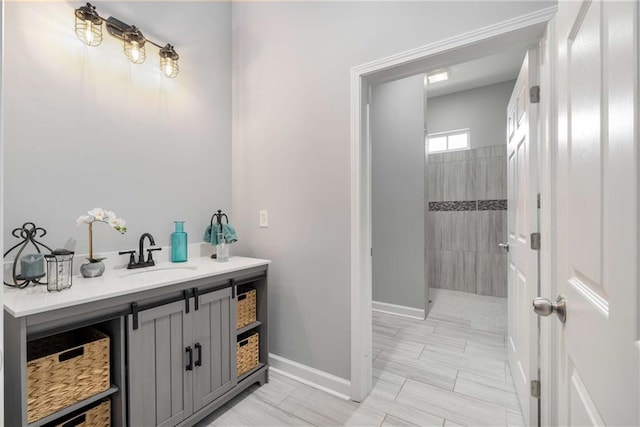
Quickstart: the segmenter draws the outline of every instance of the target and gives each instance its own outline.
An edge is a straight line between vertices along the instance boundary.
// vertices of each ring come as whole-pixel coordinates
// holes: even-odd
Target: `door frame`
[[[556,13],[557,7],[553,6],[441,41],[352,68],[350,77],[351,95],[351,216],[350,224],[351,242],[351,400],[362,401],[372,389],[372,266],[371,251],[372,239],[371,216],[371,154],[369,126],[367,113],[371,83],[394,80],[423,72],[442,61],[464,53],[464,49],[480,43],[506,45],[528,30],[540,25],[546,26]],[[540,420],[544,425],[551,415],[548,411],[553,410],[550,400],[551,394],[547,393],[542,402],[543,412]],[[540,116],[552,121],[547,104],[541,104]],[[551,218],[550,203],[542,205],[541,216]],[[547,142],[541,140],[539,145],[543,150],[548,148]],[[543,155],[553,157],[551,150]],[[542,366],[544,373],[549,371],[548,367]],[[547,195],[546,189],[542,185],[541,190]],[[552,358],[540,358],[550,362]],[[545,139],[545,133],[540,138]]]

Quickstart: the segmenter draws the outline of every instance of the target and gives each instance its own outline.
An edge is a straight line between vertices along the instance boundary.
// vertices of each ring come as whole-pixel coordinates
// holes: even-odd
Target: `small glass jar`
[[[49,254],[44,256],[47,263],[47,290],[51,292],[56,291],[60,291],[72,287],[73,258],[74,252],[64,249],[56,249]]]

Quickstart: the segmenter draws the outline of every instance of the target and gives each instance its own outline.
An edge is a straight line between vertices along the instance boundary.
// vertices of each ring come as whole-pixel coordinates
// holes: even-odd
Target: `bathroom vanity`
[[[251,385],[268,382],[267,272],[270,261],[232,256],[226,263],[218,263],[204,256],[182,264],[163,263],[149,269],[108,271],[102,277],[86,279],[74,275],[72,288],[61,292],[49,293],[44,286],[33,286],[23,290],[5,289],[4,297],[5,379],[5,426],[33,426],[56,425],[67,422],[87,408],[108,397],[111,407],[111,426],[160,426],[193,425]],[[91,326],[110,338],[110,387],[106,390],[36,421],[28,422],[27,347],[28,342]],[[258,364],[238,377],[236,369],[236,354],[247,334],[258,334]],[[255,289],[256,320],[238,330],[236,326],[237,293],[247,288]]]

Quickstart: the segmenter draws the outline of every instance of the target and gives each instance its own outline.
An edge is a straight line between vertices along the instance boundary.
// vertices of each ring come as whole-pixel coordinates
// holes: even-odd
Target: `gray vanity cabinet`
[[[134,329],[133,315],[128,315],[129,417],[131,426],[175,426],[193,413],[192,397],[192,386],[193,376],[186,369],[187,355],[185,349],[192,345],[192,316],[185,311],[185,301],[178,301],[139,312],[138,317],[138,328]]]
[[[231,288],[220,290],[198,296],[198,308],[193,310],[194,371],[194,379],[193,408],[196,412],[234,387],[236,383],[236,366],[235,337],[236,311]]]
[[[232,297],[232,289],[228,287],[138,312],[138,328],[134,330],[135,320],[129,314],[129,406],[131,426],[175,426],[236,386],[235,327],[235,301]]]
[[[5,389],[4,418],[0,413],[0,426],[41,427],[52,425],[69,425],[95,403],[108,397],[111,407],[111,426],[116,427],[146,427],[161,426],[192,427],[251,386],[268,382],[268,304],[267,275],[268,261],[234,256],[228,263],[214,263],[208,258],[199,261],[198,276],[183,281],[152,286],[146,280],[132,281],[130,292],[114,291],[96,284],[93,291],[88,290],[82,278],[78,278],[81,283],[52,298],[42,287],[31,288],[27,291],[10,290],[4,294],[4,337],[13,350],[5,353],[4,362]],[[87,327],[95,328],[109,336],[111,383],[108,389],[28,424],[29,379],[27,371],[29,356],[26,342]],[[237,337],[250,331],[259,335],[259,364],[238,378],[236,364]],[[240,329],[236,329],[237,289],[247,287],[256,289],[256,321]],[[95,295],[87,301],[88,292],[96,291]],[[120,280],[113,274],[111,280]]]

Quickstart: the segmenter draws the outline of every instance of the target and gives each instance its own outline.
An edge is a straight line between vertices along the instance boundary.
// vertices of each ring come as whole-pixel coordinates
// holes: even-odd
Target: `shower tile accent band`
[[[428,211],[473,211],[477,210],[484,211],[494,211],[507,210],[507,199],[502,199],[500,200],[456,201],[434,202],[428,202]]]
[[[478,200],[478,210],[484,211],[489,210],[494,211],[503,210],[507,210],[507,202],[506,198],[501,200]]]
[[[457,201],[435,202],[429,202],[428,207],[429,211],[472,211],[477,210],[476,203],[475,199],[472,201]]]

